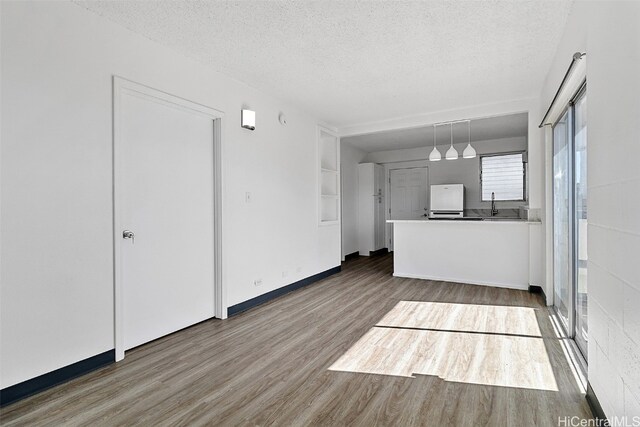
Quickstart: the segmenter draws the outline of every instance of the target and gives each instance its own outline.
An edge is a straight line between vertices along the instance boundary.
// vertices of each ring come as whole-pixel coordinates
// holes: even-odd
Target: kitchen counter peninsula
[[[444,220],[388,220],[393,224],[394,276],[520,289],[526,290],[531,285],[541,286],[542,282],[541,240],[542,236],[541,223],[514,218],[506,218],[494,217],[481,220],[460,219]]]

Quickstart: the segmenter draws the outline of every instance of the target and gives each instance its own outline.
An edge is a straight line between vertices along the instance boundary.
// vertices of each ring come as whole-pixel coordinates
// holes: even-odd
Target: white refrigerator
[[[464,194],[465,192],[463,184],[441,184],[439,185],[430,185],[430,210],[429,217],[433,219],[438,218],[459,218],[464,216]]]

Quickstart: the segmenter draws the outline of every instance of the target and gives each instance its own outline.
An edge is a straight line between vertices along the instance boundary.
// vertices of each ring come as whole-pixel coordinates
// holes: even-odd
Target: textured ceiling
[[[221,72],[293,104],[334,126],[339,127],[468,106],[537,96],[558,44],[571,6],[571,0],[401,1],[154,1],[92,1],[76,0],[75,2],[133,31],[164,44]]]
[[[492,117],[487,118],[475,119],[470,122],[470,128],[467,128],[467,123],[462,122],[453,124],[453,137],[454,143],[464,143],[468,141],[470,132],[471,141],[474,142],[505,138],[527,136],[528,128],[528,113],[523,113]],[[433,128],[430,126],[417,128],[396,130],[341,138],[341,143],[347,143],[355,147],[368,152],[424,147],[433,145]],[[437,126],[437,137],[438,145],[448,145],[451,140],[450,129],[448,125]]]

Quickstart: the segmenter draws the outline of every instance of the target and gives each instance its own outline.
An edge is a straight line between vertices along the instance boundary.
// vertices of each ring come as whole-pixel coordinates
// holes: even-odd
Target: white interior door
[[[389,219],[423,219],[428,213],[427,199],[428,179],[427,167],[419,167],[415,168],[393,169],[389,170],[389,206],[390,210],[389,215]],[[389,227],[389,241],[388,246],[390,251],[393,251],[393,227]]]
[[[124,90],[118,101],[116,152],[116,243],[119,247],[119,265],[122,312],[122,336],[124,349],[129,349],[214,316],[214,121],[211,117],[173,102],[167,97],[160,99]],[[122,238],[126,229],[134,234],[133,238]]]
[[[427,199],[427,168],[411,168],[407,169],[390,169],[390,219],[417,219],[424,218],[428,212]]]

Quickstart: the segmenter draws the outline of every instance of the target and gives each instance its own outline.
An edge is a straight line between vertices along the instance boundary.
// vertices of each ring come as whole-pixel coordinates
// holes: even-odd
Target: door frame
[[[568,320],[564,325],[555,296],[555,278],[553,274],[555,267],[555,247],[551,246],[551,269],[553,288],[552,308],[559,320],[559,325],[563,328],[563,332],[570,338],[585,362],[588,362],[588,346],[588,341],[577,340],[577,311],[578,261],[577,257],[578,245],[575,215],[576,211],[575,188],[576,183],[575,170],[575,102],[586,95],[587,85],[586,79],[584,79],[556,120],[552,123],[551,130],[551,221],[552,239],[555,234],[554,218],[555,186],[553,170],[554,164],[553,153],[555,141],[554,129],[565,114],[567,115],[569,134],[567,145],[569,159],[568,160],[567,172],[569,181],[569,191],[568,195],[569,201],[569,228],[568,232],[569,256],[569,285]]]
[[[391,187],[390,182],[392,170],[426,169],[426,202],[428,207],[430,202],[429,198],[430,186],[429,168],[428,164],[421,166],[417,165],[413,166],[405,165],[407,166],[393,166],[393,163],[408,164],[415,162],[415,161],[410,160],[408,161],[403,161],[384,164],[385,168],[385,184],[386,188],[385,215],[386,221],[391,219],[390,211],[391,207]],[[393,224],[388,224],[387,222],[385,229],[385,237],[388,247],[389,252],[394,251],[393,232]]]
[[[575,328],[574,285],[573,257],[574,253],[574,232],[573,205],[574,190],[573,185],[574,181],[573,176],[573,113],[571,104],[568,104],[551,127],[552,133],[552,142],[551,146],[552,154],[552,184],[551,193],[552,213],[551,220],[552,236],[555,237],[556,233],[562,230],[556,230],[555,219],[555,183],[553,171],[555,166],[555,162],[553,154],[555,149],[555,128],[565,115],[567,116],[567,168],[568,190],[567,197],[569,202],[567,207],[568,211],[568,228],[567,232],[568,252],[568,283],[567,320],[566,324],[562,321],[562,316],[557,305],[556,294],[555,269],[556,267],[555,258],[557,251],[556,247],[552,244],[553,280],[553,308],[559,320],[559,324],[565,329],[565,333],[571,338],[573,337],[572,332]]]
[[[122,173],[120,169],[121,146],[122,142],[121,132],[122,120],[121,116],[122,110],[121,103],[123,95],[130,95],[178,108],[211,119],[213,128],[213,140],[214,214],[213,223],[214,257],[213,261],[214,273],[214,317],[223,319],[227,317],[226,289],[224,284],[222,271],[223,261],[222,247],[223,239],[223,215],[222,202],[223,198],[222,165],[222,138],[224,122],[224,112],[185,99],[114,75],[113,80],[113,139],[112,144],[113,228],[114,317],[114,335],[115,361],[124,360],[125,352],[124,339],[123,308],[122,269],[120,244],[122,239],[120,234],[122,229],[121,212],[121,203]]]
[[[572,275],[572,283],[573,293],[572,297],[573,311],[573,321],[572,327],[573,339],[586,360],[588,361],[588,339],[584,340],[579,334],[578,327],[578,310],[579,262],[579,222],[576,216],[577,212],[576,187],[576,130],[576,104],[581,98],[586,96],[586,80],[574,95],[570,101],[571,113],[571,158],[570,162],[571,176],[571,233],[572,257],[571,261]],[[588,203],[587,205],[587,222],[588,220]],[[587,136],[587,147],[589,142]],[[588,298],[588,289],[587,291],[587,300]]]

